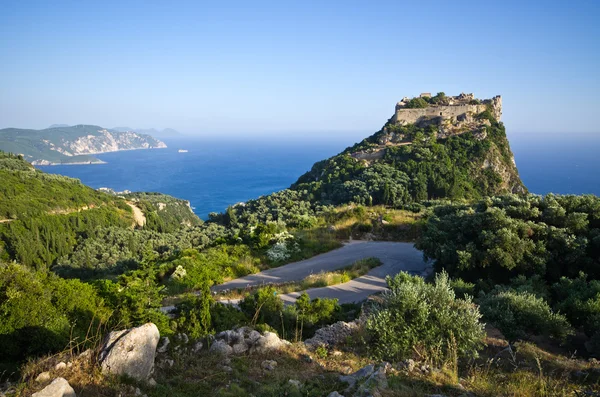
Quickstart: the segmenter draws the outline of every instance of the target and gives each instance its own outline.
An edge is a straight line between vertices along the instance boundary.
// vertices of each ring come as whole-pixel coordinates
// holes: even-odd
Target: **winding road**
[[[306,291],[311,298],[337,298],[341,304],[361,301],[373,294],[387,289],[385,276],[404,271],[414,274],[425,275],[431,268],[423,259],[422,253],[414,248],[412,243],[391,242],[354,241],[338,249],[308,259],[233,280],[210,288],[214,292],[242,288],[266,284],[276,284],[302,280],[310,274],[341,269],[360,259],[375,257],[381,259],[382,265],[371,270],[365,275],[345,283],[326,287],[310,289]],[[294,303],[301,292],[279,295],[287,303]]]

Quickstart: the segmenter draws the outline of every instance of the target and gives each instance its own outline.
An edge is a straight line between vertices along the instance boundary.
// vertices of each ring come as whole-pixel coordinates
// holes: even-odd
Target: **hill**
[[[317,163],[291,187],[296,190],[306,191],[313,200],[334,204],[353,202],[360,204],[381,204],[397,206],[429,199],[445,198],[460,199],[473,199],[488,195],[511,193],[525,193],[526,189],[520,179],[503,125],[500,121],[502,110],[501,96],[485,100],[476,99],[471,93],[448,98],[443,92],[433,97],[425,95],[413,99],[406,98],[397,104],[394,114],[378,132],[331,158]]]
[[[101,153],[124,150],[159,148],[167,147],[164,143],[148,135],[129,131],[125,132],[110,130],[95,125],[78,125],[67,127],[62,126],[40,130],[10,128],[0,129],[0,150],[7,152],[22,154],[25,159],[37,165],[88,163],[100,163],[101,161],[90,155]]]
[[[193,213],[187,202],[166,195],[149,193],[134,193],[123,196],[98,191],[84,185],[77,179],[47,173],[37,170],[21,156],[0,152],[0,260],[17,260],[22,264],[43,267],[53,266],[57,259],[70,256],[73,251],[86,240],[92,239],[102,233],[105,228],[113,228],[130,231],[134,227],[160,232],[175,232],[181,229],[201,224],[201,220]],[[139,213],[145,222],[134,221],[134,210]]]

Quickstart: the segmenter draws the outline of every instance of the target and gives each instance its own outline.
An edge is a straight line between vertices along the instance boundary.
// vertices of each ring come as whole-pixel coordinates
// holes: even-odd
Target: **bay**
[[[316,162],[337,154],[351,143],[339,140],[315,139],[288,141],[268,139],[223,141],[212,139],[188,138],[166,141],[169,147],[164,149],[125,151],[98,155],[106,164],[88,165],[38,166],[45,172],[60,174],[80,179],[83,183],[94,188],[107,187],[115,190],[146,191],[160,192],[190,201],[195,213],[205,220],[210,212],[222,212],[230,205],[287,188]],[[565,140],[566,135],[538,139],[538,137],[518,136],[509,137],[521,178],[531,193],[539,194],[555,193],[562,194],[591,194],[600,195],[600,138],[577,137]],[[179,149],[189,151],[180,154]]]

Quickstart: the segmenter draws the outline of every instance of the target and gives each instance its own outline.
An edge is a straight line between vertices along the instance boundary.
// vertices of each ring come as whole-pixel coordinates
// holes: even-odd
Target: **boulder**
[[[248,340],[253,343],[254,343],[259,339],[261,338],[261,334],[257,331],[255,330],[251,330],[248,336]]]
[[[111,332],[106,339],[100,354],[100,361],[102,372],[118,375],[126,375],[139,381],[144,381],[148,379],[153,369],[156,350],[160,335],[157,327],[152,323],[148,323],[138,327],[126,330]]]
[[[55,365],[54,369],[58,371],[63,369],[67,368],[67,364],[64,362],[59,362],[59,363]]]
[[[279,349],[285,345],[279,337],[275,333],[269,332],[265,332],[264,335],[259,338],[255,343],[253,347],[253,351],[260,353],[262,353]]]
[[[35,381],[41,383],[43,383],[49,381],[51,378],[50,372],[46,371],[41,373],[36,377]]]
[[[53,380],[51,384],[50,384],[40,391],[33,394],[32,393],[32,397],[76,397],[76,394],[74,390],[64,378],[60,377]]]
[[[330,393],[327,397],[344,397],[344,396],[340,394],[336,391],[334,391]]]
[[[210,351],[214,353],[226,356],[231,354],[233,353],[233,349],[228,343],[223,340],[217,340],[210,346]]]
[[[235,354],[241,354],[249,350],[249,348],[247,344],[243,341],[238,343],[237,343],[232,346],[233,352]]]

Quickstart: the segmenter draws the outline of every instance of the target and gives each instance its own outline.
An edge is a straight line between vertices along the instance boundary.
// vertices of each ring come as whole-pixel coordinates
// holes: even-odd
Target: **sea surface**
[[[227,142],[197,138],[166,141],[168,148],[162,149],[125,151],[98,155],[107,164],[52,166],[38,166],[45,172],[60,174],[80,179],[83,183],[94,188],[107,187],[119,191],[154,191],[189,200],[196,214],[205,220],[210,212],[223,212],[227,206],[289,187],[301,175],[310,169],[313,163],[339,153],[354,142],[321,141],[311,138],[304,142],[279,142],[266,139],[254,141],[235,141]],[[555,193],[566,194],[581,194],[588,193],[600,195],[600,138],[578,137],[574,139],[565,139],[563,135],[555,138],[541,139],[537,137],[510,137],[511,145],[522,180],[531,192],[539,194]],[[178,149],[186,149],[188,153],[179,153]]]

